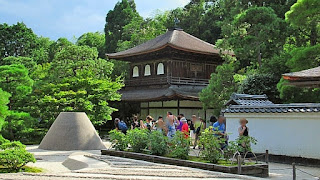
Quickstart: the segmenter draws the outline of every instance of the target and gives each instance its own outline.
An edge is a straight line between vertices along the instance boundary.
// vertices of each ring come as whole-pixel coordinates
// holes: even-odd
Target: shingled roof
[[[305,70],[302,71],[289,73],[283,74],[284,79],[291,80],[303,79],[308,78],[308,79],[311,78],[320,78],[320,66],[318,67],[317,67]]]
[[[174,29],[176,30],[167,31],[166,33],[144,43],[124,51],[119,52],[110,54],[105,54],[111,59],[118,59],[138,55],[145,54],[164,49],[164,48],[169,47],[180,50],[190,52],[201,54],[205,54],[212,55],[216,54],[219,55],[220,53],[224,54],[235,55],[230,51],[222,51],[215,46],[189,34],[180,29]]]
[[[278,104],[258,105],[254,106],[252,105],[232,105],[221,112],[225,113],[295,113],[293,112],[299,113],[320,112],[320,103],[303,103],[301,104]]]
[[[289,81],[289,85],[299,86],[304,87],[320,87],[320,66],[318,67],[309,69],[297,72],[295,72],[283,74],[283,78]]]
[[[171,99],[177,97],[181,99],[192,100],[199,100],[199,92],[205,87],[199,86],[183,86],[183,88],[179,87],[175,85],[172,85],[166,88],[154,89],[150,88],[146,89],[126,90],[122,90],[118,93],[122,94],[121,100],[124,101],[143,101],[162,100],[166,100]]]
[[[243,94],[239,94],[233,93],[231,96],[229,101],[225,104],[226,106],[231,105],[257,105],[274,104],[270,101],[269,101],[267,96],[265,95],[255,95]]]
[[[286,113],[301,112],[305,113],[310,112],[320,112],[320,103],[303,103],[281,104],[275,104],[268,100],[268,97],[265,95],[259,95],[237,94],[232,94],[230,100],[225,104],[229,106],[221,112],[226,113]]]

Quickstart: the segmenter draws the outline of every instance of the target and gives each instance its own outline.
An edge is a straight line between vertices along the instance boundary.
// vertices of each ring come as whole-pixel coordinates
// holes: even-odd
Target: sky
[[[89,32],[103,31],[105,23],[105,16],[109,10],[113,9],[118,0],[0,0],[0,23],[15,24],[18,22],[23,22],[39,36],[49,37],[50,39],[55,40],[61,37],[65,37],[72,41],[75,36],[76,38],[84,33]],[[186,5],[191,0],[135,0],[137,10],[142,17],[152,17],[155,12],[159,10],[162,11],[169,10]]]

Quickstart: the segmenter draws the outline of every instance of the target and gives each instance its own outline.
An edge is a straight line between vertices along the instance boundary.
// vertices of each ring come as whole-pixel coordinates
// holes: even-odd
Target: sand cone
[[[95,150],[106,149],[102,142],[101,138],[100,138],[91,122],[87,116],[85,112],[61,112],[54,122],[45,136],[39,145],[39,149],[52,150],[68,151],[73,150]]]

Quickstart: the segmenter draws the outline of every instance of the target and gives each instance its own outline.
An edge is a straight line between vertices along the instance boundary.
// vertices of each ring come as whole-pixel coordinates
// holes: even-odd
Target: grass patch
[[[23,172],[36,173],[40,173],[44,172],[44,169],[36,167],[26,166],[24,166],[24,168],[23,166],[19,172]],[[0,166],[0,173],[15,173],[17,172],[12,172],[12,171],[8,169],[3,167],[4,166]]]
[[[189,156],[188,159],[188,160],[196,162],[209,163],[211,162],[205,160],[200,157],[193,156]]]
[[[22,169],[23,172],[36,173],[40,173],[44,172],[44,169],[36,167],[24,166]]]
[[[207,161],[200,157],[193,156],[189,156],[188,160],[196,162],[206,163],[210,163],[211,162]],[[232,163],[231,161],[221,160],[219,160],[217,164],[217,165],[228,166],[237,166],[237,162]],[[242,165],[254,165],[257,163],[253,162],[246,162],[246,163]]]

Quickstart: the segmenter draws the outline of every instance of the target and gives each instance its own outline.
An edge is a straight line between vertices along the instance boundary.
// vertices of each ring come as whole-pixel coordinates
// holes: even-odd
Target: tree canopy
[[[118,41],[121,40],[125,41],[130,39],[131,38],[127,36],[123,36],[123,29],[125,25],[129,24],[132,20],[133,19],[140,16],[136,10],[136,6],[134,1],[122,0],[115,5],[114,9],[108,12],[106,17],[105,32],[106,52],[111,53],[116,51]]]

